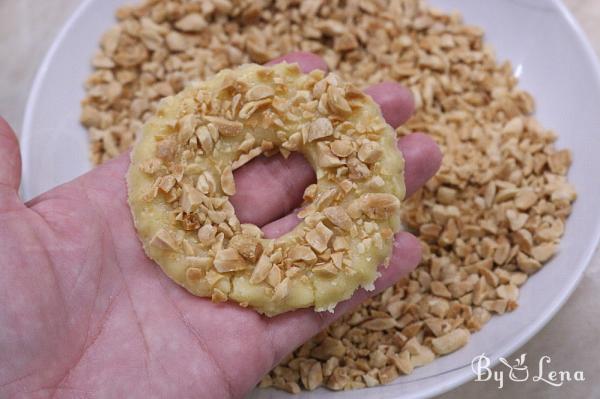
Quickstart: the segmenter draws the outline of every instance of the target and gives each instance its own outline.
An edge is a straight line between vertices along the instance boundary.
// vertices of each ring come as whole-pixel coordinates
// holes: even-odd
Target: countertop
[[[551,358],[551,363],[544,371],[555,370],[583,371],[586,382],[570,381],[557,388],[543,382],[512,382],[506,374],[503,388],[498,390],[496,382],[470,382],[440,397],[444,399],[477,399],[506,397],[517,398],[591,398],[600,397],[600,385],[593,382],[600,374],[600,363],[597,358],[599,348],[598,333],[600,329],[600,307],[596,303],[600,289],[600,253],[598,249],[580,284],[568,302],[542,331],[514,354],[511,358],[526,352],[531,373],[537,374],[538,363],[545,354]],[[25,103],[36,70],[60,27],[82,0],[0,0],[0,115],[4,116],[18,132],[21,127]],[[589,37],[597,53],[600,54],[600,0],[564,0],[567,5],[578,20]],[[502,366],[497,369],[507,373],[507,369]]]

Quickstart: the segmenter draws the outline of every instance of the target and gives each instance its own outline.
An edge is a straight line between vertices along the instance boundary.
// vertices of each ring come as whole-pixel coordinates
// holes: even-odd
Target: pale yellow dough
[[[317,71],[303,75],[296,64],[284,64],[271,67],[245,65],[233,70],[224,70],[209,80],[193,84],[177,95],[163,99],[156,114],[145,125],[140,139],[134,147],[128,177],[129,201],[137,231],[148,256],[157,262],[169,277],[195,295],[210,297],[215,301],[232,300],[270,316],[295,309],[314,306],[316,311],[333,310],[337,303],[350,297],[358,287],[372,289],[379,265],[387,262],[392,248],[393,234],[400,229],[399,205],[405,194],[402,156],[396,146],[395,133],[385,122],[373,100],[334,75]],[[231,171],[258,156],[281,152],[285,157],[292,151],[301,152],[316,171],[317,183],[307,188],[300,223],[294,230],[274,240],[263,238],[260,229],[251,224],[240,224],[228,199],[236,191]]]

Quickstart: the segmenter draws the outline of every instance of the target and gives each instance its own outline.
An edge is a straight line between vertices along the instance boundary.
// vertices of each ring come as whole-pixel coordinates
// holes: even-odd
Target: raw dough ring
[[[270,316],[294,309],[314,306],[317,311],[332,310],[339,301],[349,298],[359,286],[372,290],[379,264],[389,261],[394,233],[400,229],[399,207],[405,193],[402,156],[396,146],[395,131],[384,121],[376,102],[351,85],[341,82],[337,76],[319,71],[303,74],[297,65],[284,63],[271,67],[245,65],[233,70],[225,70],[206,81],[193,84],[175,96],[162,99],[156,114],[145,124],[140,141],[134,147],[128,177],[129,201],[137,231],[148,256],[157,262],[168,276],[195,295],[211,297],[213,301],[232,300]],[[286,157],[291,151],[301,152],[316,171],[317,182],[304,191],[305,204],[299,214],[302,221],[294,230],[276,239],[264,239],[258,226],[239,223],[228,197],[236,192],[232,171],[260,154],[270,155],[280,151]]]

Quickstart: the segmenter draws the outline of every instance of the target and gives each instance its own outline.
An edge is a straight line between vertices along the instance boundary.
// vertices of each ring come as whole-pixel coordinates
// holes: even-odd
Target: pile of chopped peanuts
[[[117,11],[118,23],[102,36],[100,48],[92,61],[94,71],[87,80],[81,118],[90,135],[92,163],[99,164],[129,149],[142,125],[155,112],[159,99],[178,92],[190,81],[209,77],[222,69],[250,62],[261,63],[295,50],[311,51],[322,56],[332,71],[362,87],[386,80],[398,81],[413,91],[417,113],[396,132],[400,137],[414,131],[426,132],[438,142],[445,156],[438,175],[403,205],[403,222],[423,243],[424,257],[417,270],[305,343],[262,379],[261,387],[274,387],[294,393],[323,386],[333,390],[353,389],[385,384],[467,344],[470,334],[479,331],[491,317],[517,309],[520,287],[555,254],[576,193],[565,177],[571,163],[570,151],[554,149],[555,134],[543,128],[532,115],[535,103],[529,94],[519,89],[509,62],[498,63],[492,50],[483,42],[483,30],[464,24],[458,14],[445,14],[418,0],[274,0],[205,0],[147,0],[140,5],[123,7]]]

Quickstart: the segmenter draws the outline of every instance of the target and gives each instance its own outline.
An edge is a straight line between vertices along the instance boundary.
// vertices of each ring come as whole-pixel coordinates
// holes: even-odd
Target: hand
[[[144,253],[134,230],[126,198],[125,174],[129,164],[128,153],[24,204],[17,194],[20,178],[20,159],[17,140],[6,122],[0,120],[0,294],[0,397],[179,397],[226,398],[241,397],[253,388],[260,378],[284,356],[342,314],[373,294],[360,290],[349,300],[338,305],[334,314],[304,309],[269,318],[230,303],[214,304],[208,299],[194,297],[168,279]],[[314,180],[314,173],[301,156],[291,156],[286,162],[280,157],[258,158],[235,173],[238,192],[232,199],[240,221],[258,224],[270,236],[289,230],[296,217],[285,216],[300,204],[304,188]],[[406,186],[410,195],[436,172],[442,156],[432,140],[421,134],[413,134],[398,141],[406,161]],[[415,267],[420,258],[420,243],[407,232],[396,235],[392,260],[376,284],[376,293],[392,284]],[[366,90],[379,103],[388,122],[395,127],[408,118],[413,108],[411,97],[407,90],[396,84],[382,83]],[[285,58],[299,63],[304,70],[326,67],[321,58],[305,53],[294,53]]]

